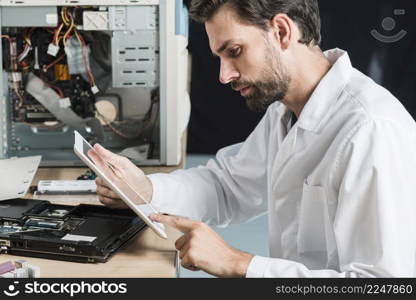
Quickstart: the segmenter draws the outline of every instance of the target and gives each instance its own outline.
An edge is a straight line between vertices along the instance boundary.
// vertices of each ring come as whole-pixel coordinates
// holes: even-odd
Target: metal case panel
[[[143,31],[139,32],[114,32],[112,39],[112,63],[113,87],[156,87],[159,81],[158,79],[159,69],[157,40],[157,32],[153,31]]]
[[[4,7],[1,9],[2,19],[2,26],[7,27],[46,27],[57,26],[58,19],[57,10],[56,6],[45,6],[43,7]]]

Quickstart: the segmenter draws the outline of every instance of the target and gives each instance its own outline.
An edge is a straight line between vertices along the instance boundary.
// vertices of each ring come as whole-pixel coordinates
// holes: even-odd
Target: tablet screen
[[[120,192],[124,194],[126,198],[130,200],[135,207],[144,215],[148,217],[152,214],[158,214],[158,211],[149,203],[147,203],[135,186],[137,185],[137,179],[131,178],[130,176],[126,176],[122,169],[118,169],[116,165],[111,165],[102,158],[93,148],[80,134],[76,132],[75,146],[78,151],[82,152],[82,156],[97,168],[112,184],[118,188]],[[158,227],[160,229],[164,231],[164,227],[162,224],[154,222],[149,219],[147,221]]]

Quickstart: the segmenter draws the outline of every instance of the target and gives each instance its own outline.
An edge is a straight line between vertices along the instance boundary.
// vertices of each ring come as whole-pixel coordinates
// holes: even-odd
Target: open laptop
[[[10,254],[78,262],[104,262],[126,242],[147,225],[130,210],[116,210],[101,206],[93,205],[84,205],[72,206],[52,204],[48,201],[25,199],[13,199],[0,202],[0,247],[2,251]]]

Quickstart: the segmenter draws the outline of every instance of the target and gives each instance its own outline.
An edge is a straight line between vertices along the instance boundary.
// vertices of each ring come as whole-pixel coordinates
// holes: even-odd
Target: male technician
[[[104,157],[123,171],[124,175],[163,213],[187,218],[159,215],[152,216],[154,220],[175,227],[185,234],[175,242],[184,267],[193,270],[203,270],[219,277],[355,277],[416,276],[416,123],[394,96],[352,67],[347,52],[337,49],[323,53],[320,48],[320,19],[317,0],[193,0],[191,10],[192,18],[205,23],[212,51],[221,61],[220,80],[242,94],[252,109],[268,109],[265,117],[245,142],[220,150],[216,158],[203,167],[147,177],[129,161],[98,146],[96,150]],[[269,220],[270,257],[255,256],[232,248],[204,223],[222,225],[247,221],[267,212]],[[121,205],[115,194],[97,180],[101,202],[116,207]]]

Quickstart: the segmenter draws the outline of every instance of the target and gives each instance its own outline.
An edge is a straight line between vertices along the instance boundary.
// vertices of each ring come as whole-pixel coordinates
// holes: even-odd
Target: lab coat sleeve
[[[371,120],[357,127],[346,140],[337,158],[333,173],[333,181],[339,190],[338,204],[333,224],[340,270],[310,270],[304,265],[293,261],[256,256],[251,260],[246,277],[414,277],[416,250],[416,200],[416,184],[415,180],[416,170],[416,148],[415,127],[411,123],[407,128],[384,120]]]
[[[266,176],[267,168],[267,144],[270,124],[269,111],[253,132],[244,143],[231,146],[223,149],[218,152],[215,159],[210,160],[206,166],[185,170],[179,170],[169,174],[157,174],[149,176],[153,186],[153,192],[152,203],[160,212],[175,215],[184,216],[196,220],[204,221],[209,224],[218,226],[244,222],[267,211],[267,180]]]

